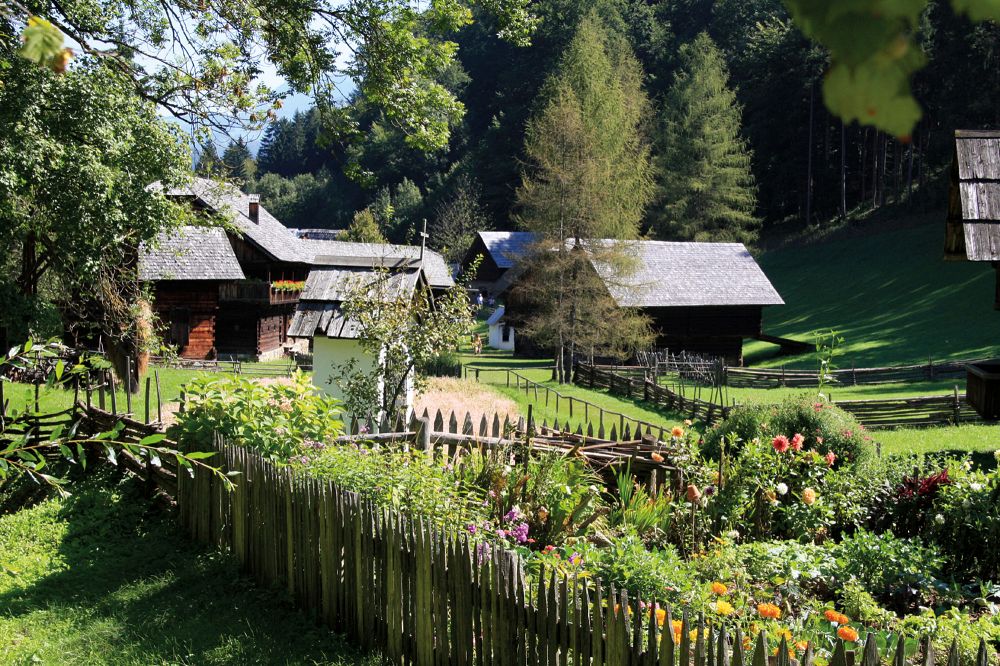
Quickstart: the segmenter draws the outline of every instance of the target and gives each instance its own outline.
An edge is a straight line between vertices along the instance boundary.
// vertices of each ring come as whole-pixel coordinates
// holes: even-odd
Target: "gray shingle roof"
[[[242,280],[245,276],[238,262],[226,232],[220,227],[204,227],[184,226],[169,234],[162,234],[154,248],[142,247],[140,252],[139,271],[140,280],[148,281],[161,280]]]
[[[955,159],[958,179],[956,184],[953,179],[953,186],[957,186],[963,224],[965,256],[971,261],[1000,261],[1000,130],[957,130]]]
[[[292,337],[313,337],[320,334],[332,338],[357,338],[359,334],[357,322],[345,317],[342,308],[342,303],[356,289],[375,284],[376,280],[385,279],[389,281],[385,295],[392,297],[412,293],[419,279],[419,273],[413,269],[395,271],[385,275],[364,267],[347,268],[317,268],[310,272],[287,334]]]
[[[493,260],[499,268],[509,268],[515,265],[519,259],[527,253],[535,239],[535,234],[531,232],[489,231],[477,232],[489,252]]]
[[[617,304],[623,307],[648,307],[767,305],[784,304],[783,300],[742,243],[633,241],[626,243],[626,251],[637,259],[634,273],[624,278],[616,278],[609,265],[594,262],[595,268],[604,280]],[[596,242],[609,244],[616,241],[605,240]]]
[[[270,214],[262,204],[258,208],[258,222],[253,222],[249,216],[250,197],[233,185],[195,177],[188,186],[169,190],[167,196],[188,197],[199,200],[205,205],[223,216],[249,240],[278,261],[311,265],[321,265],[325,263],[321,258],[327,256],[382,258],[416,258],[420,256],[420,246],[373,244],[300,237]],[[423,267],[430,286],[437,288],[446,288],[455,285],[451,272],[442,255],[425,248]]]

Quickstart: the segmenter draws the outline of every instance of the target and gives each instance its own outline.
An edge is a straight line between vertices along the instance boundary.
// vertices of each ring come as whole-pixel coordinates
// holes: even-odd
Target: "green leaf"
[[[193,452],[184,454],[185,457],[192,460],[198,460],[210,458],[216,455],[216,452]]]
[[[139,441],[138,445],[141,447],[145,447],[154,445],[166,439],[166,435],[161,433],[157,433],[145,437]]]
[[[62,378],[65,367],[64,361],[60,359],[57,363],[54,370],[55,377],[57,381],[61,380]]]

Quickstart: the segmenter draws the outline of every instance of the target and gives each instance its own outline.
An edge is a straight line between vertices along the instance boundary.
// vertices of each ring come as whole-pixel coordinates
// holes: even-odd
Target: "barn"
[[[635,271],[623,280],[614,276],[607,266],[593,264],[618,306],[640,309],[650,317],[657,335],[656,347],[722,357],[732,364],[742,364],[742,339],[762,336],[763,307],[785,304],[783,300],[744,245],[736,243],[635,241],[629,251],[636,257]]]
[[[530,232],[498,231],[479,231],[461,263],[463,272],[469,268],[477,257],[483,257],[474,280],[469,283],[469,288],[499,298],[506,291],[507,283],[511,276],[506,275],[517,265],[520,258],[529,252],[536,236]]]
[[[194,359],[221,358],[267,359],[280,356],[297,343],[286,335],[307,278],[313,267],[328,265],[339,257],[379,257],[421,259],[433,290],[441,291],[455,284],[442,255],[414,246],[369,244],[329,240],[311,235],[300,237],[269,213],[256,195],[247,195],[234,186],[196,177],[188,186],[167,191],[167,195],[187,202],[206,216],[206,227],[187,227],[161,235],[154,244],[140,251],[140,279],[152,287],[154,309],[161,324],[164,340],[176,346],[181,357]]]
[[[625,243],[625,251],[633,257],[634,271],[626,277],[619,276],[608,266],[592,260],[590,264],[604,282],[609,294],[619,307],[638,309],[650,317],[657,336],[655,347],[723,357],[731,364],[741,364],[743,338],[763,338],[762,323],[763,307],[784,304],[783,300],[744,245],[735,243],[597,240],[590,243]],[[516,302],[516,288],[520,272],[516,266],[507,270],[493,286],[500,296],[507,296],[508,322],[523,320],[525,304]]]

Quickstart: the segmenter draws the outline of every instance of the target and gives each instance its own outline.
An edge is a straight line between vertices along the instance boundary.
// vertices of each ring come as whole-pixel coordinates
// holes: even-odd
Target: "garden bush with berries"
[[[519,551],[530,577],[555,569],[577,579],[597,579],[663,605],[684,606],[750,633],[761,629],[777,644],[783,637],[797,657],[810,643],[820,663],[830,660],[837,639],[860,645],[871,631],[882,648],[904,634],[907,654],[916,654],[918,636],[933,635],[942,664],[953,639],[964,658],[984,639],[996,648],[1000,638],[1000,478],[996,469],[976,469],[968,459],[941,457],[882,457],[875,454],[867,432],[848,414],[823,402],[791,401],[776,407],[741,407],[702,438],[680,425],[651,457],[678,470],[684,482],[651,489],[636,482],[627,465],[609,471],[592,469],[581,457],[531,451],[523,442],[483,449],[459,450],[453,454],[414,452],[401,445],[335,441],[342,431],[336,406],[299,379],[289,386],[265,385],[252,379],[194,386],[175,431],[196,439],[218,430],[278,462],[334,482],[386,507],[417,513],[446,528],[462,531],[475,545],[476,557],[489,558],[496,548]],[[649,608],[665,623],[664,606]]]

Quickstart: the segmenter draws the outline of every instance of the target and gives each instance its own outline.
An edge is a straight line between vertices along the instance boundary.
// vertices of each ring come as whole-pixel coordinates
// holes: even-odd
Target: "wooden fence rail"
[[[866,428],[876,429],[954,425],[984,421],[968,403],[956,387],[951,394],[917,397],[862,400],[832,401],[834,405],[851,413]],[[680,412],[688,417],[711,425],[725,419],[733,407],[684,396],[649,379],[619,375],[617,371],[578,363],[576,373],[577,382],[594,387],[607,388],[611,393],[633,398],[641,392],[643,399],[667,409]]]
[[[380,507],[327,481],[277,467],[245,449],[219,439],[215,445],[218,455],[210,461],[236,473],[236,489],[228,493],[216,477],[201,471],[179,477],[179,517],[193,539],[231,551],[242,565],[262,586],[282,586],[305,612],[368,650],[379,650],[391,664],[482,666],[568,666],[739,666],[744,664],[788,666],[786,643],[779,647],[777,661],[769,659],[772,648],[762,634],[753,637],[752,656],[745,651],[741,634],[684,612],[679,641],[675,643],[669,608],[660,617],[651,599],[641,600],[595,580],[577,579],[554,569],[544,569],[530,578],[519,554],[476,542],[461,528],[437,526],[420,517]],[[907,664],[901,641],[891,653],[880,655],[872,635],[862,655],[854,655],[839,642],[830,666]],[[982,643],[977,666],[987,666],[990,654]],[[929,642],[925,642],[922,664],[934,664]],[[806,650],[801,665],[812,666],[812,650]],[[957,648],[952,648],[953,663],[959,664]]]
[[[829,373],[831,384],[845,386],[965,379],[967,365],[976,361],[959,360],[936,363],[930,359],[927,364],[865,368],[848,368],[834,370]],[[726,367],[724,375],[726,385],[731,387],[752,388],[802,387],[810,388],[818,386],[818,373],[814,371],[777,369],[764,370],[758,369]]]
[[[560,420],[564,419],[564,431],[571,431],[571,422],[579,421],[576,432],[601,439],[607,438],[612,440],[629,439],[628,432],[635,433],[642,431],[657,433],[661,440],[670,427],[663,424],[656,424],[629,416],[621,412],[607,409],[588,401],[562,392],[528,378],[511,368],[497,368],[465,366],[462,373],[465,378],[473,377],[477,382],[481,381],[481,373],[504,373],[506,386],[511,387],[513,378],[513,388],[519,392],[523,391],[526,397],[533,397],[535,406],[547,408],[551,405],[557,415],[552,426],[558,430]],[[627,392],[616,394],[633,397]],[[628,382],[623,382],[622,386],[628,386]],[[581,384],[578,378],[574,382]]]

